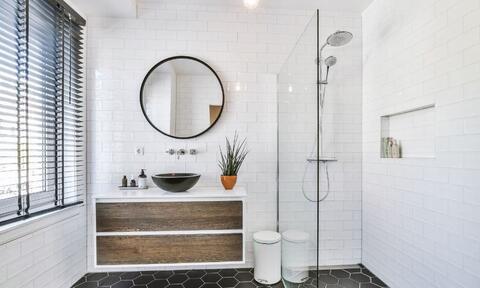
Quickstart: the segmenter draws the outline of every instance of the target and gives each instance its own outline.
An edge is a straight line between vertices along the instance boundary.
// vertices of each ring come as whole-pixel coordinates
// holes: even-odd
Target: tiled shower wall
[[[480,280],[480,59],[480,0],[425,0],[415,1],[377,0],[365,11],[363,20],[364,38],[363,75],[364,79],[363,108],[363,263],[393,288],[414,287],[478,287]],[[434,158],[380,159],[380,116],[423,106],[434,103]],[[431,137],[425,137],[423,141],[431,141]]]
[[[147,174],[177,171],[197,172],[203,175],[198,185],[220,187],[219,178],[220,173],[216,163],[219,145],[223,145],[225,136],[232,136],[237,130],[241,137],[247,137],[250,153],[244,166],[240,172],[238,185],[245,186],[248,190],[246,223],[247,227],[247,267],[252,265],[252,252],[251,233],[263,229],[275,229],[276,207],[276,75],[315,10],[298,10],[260,9],[249,11],[243,7],[223,6],[219,7],[197,5],[195,1],[168,1],[139,1],[137,19],[122,19],[90,18],[88,22],[88,142],[89,194],[112,191],[120,182],[122,176],[138,175],[141,168],[147,168]],[[198,138],[190,140],[174,140],[161,135],[148,125],[141,112],[139,105],[139,88],[145,74],[157,61],[170,56],[183,54],[198,57],[211,65],[220,75],[226,90],[226,107],[220,120],[212,130]],[[360,27],[359,15],[322,12],[321,24],[341,28]],[[186,148],[197,148],[200,152],[195,156],[186,156],[179,160],[163,152],[168,148]],[[351,201],[331,207],[332,214],[342,214]],[[90,228],[89,243],[89,267],[92,271],[92,237]],[[137,146],[144,146],[145,155],[135,155],[134,151]],[[91,213],[88,220],[91,227],[92,220]]]

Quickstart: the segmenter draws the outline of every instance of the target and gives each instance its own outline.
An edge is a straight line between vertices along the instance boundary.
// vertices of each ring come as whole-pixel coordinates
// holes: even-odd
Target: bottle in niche
[[[381,157],[384,158],[389,158],[389,147],[390,139],[389,137],[385,137],[381,139],[382,142],[381,147],[382,151],[381,152]]]
[[[397,151],[397,155],[398,157],[396,158],[402,158],[402,143],[401,145],[400,140],[398,140]]]
[[[141,169],[141,172],[139,176],[138,177],[138,188],[145,189],[147,186],[147,177],[144,171],[144,169]]]
[[[399,151],[398,147],[399,147],[397,143],[397,140],[394,139],[393,141],[392,148],[392,158],[399,158]]]
[[[128,180],[125,174],[122,179],[122,185],[120,186],[124,187],[128,187]]]
[[[388,137],[387,140],[387,148],[386,155],[387,153],[387,158],[393,158],[393,139],[392,137]]]

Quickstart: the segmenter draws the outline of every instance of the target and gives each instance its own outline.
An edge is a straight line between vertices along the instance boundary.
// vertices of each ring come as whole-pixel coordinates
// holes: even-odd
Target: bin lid
[[[286,241],[297,243],[307,242],[309,238],[309,234],[305,232],[297,230],[286,230],[288,231],[284,231],[282,234],[283,239]]]
[[[265,244],[273,244],[278,242],[281,240],[281,236],[279,233],[272,231],[260,231],[253,234],[253,238],[255,242]]]

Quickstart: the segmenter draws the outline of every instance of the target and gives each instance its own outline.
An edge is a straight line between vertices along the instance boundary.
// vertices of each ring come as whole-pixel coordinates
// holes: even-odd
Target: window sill
[[[62,222],[66,220],[74,217],[80,214],[82,209],[86,206],[83,202],[82,204],[72,206],[62,209],[43,214],[36,216],[23,220],[6,225],[0,226],[0,245],[8,243],[40,230],[44,229],[57,223]]]

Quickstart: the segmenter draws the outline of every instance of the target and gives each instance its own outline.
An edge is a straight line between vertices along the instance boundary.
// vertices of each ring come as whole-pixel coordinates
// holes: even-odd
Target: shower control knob
[[[170,155],[173,155],[177,152],[175,150],[171,148],[172,149],[167,149],[165,152]]]

